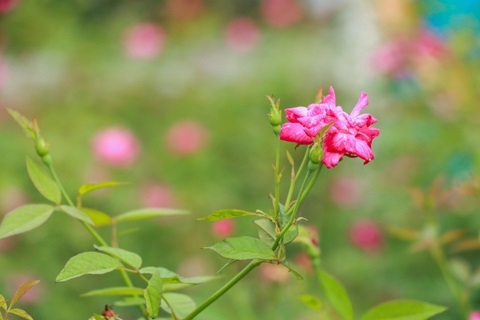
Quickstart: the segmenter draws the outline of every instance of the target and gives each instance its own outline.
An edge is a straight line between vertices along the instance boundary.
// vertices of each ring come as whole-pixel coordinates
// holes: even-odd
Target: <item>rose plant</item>
[[[116,271],[122,275],[123,283],[115,287],[95,288],[83,295],[90,296],[120,296],[115,306],[138,306],[140,319],[194,319],[257,267],[267,264],[282,266],[298,279],[304,278],[290,263],[289,244],[301,244],[309,258],[323,294],[321,298],[306,294],[300,298],[323,319],[367,320],[394,319],[420,320],[429,318],[444,311],[444,307],[414,300],[397,300],[386,302],[372,308],[362,315],[355,315],[352,303],[347,292],[341,283],[321,266],[319,244],[314,231],[303,224],[304,219],[300,214],[301,204],[310,194],[323,168],[335,168],[345,157],[362,159],[365,164],[373,160],[372,142],[379,135],[380,129],[371,126],[378,120],[368,113],[361,113],[368,104],[368,95],[363,92],[352,112],[348,114],[337,104],[334,90],[331,86],[328,94],[323,97],[320,89],[314,103],[306,107],[285,108],[287,122],[284,123],[279,99],[267,97],[270,102],[269,120],[275,135],[274,192],[270,195],[272,206],[269,210],[248,211],[239,209],[221,209],[199,219],[222,227],[217,233],[228,238],[205,248],[218,254],[227,260],[222,270],[234,263],[246,263],[242,269],[202,303],[197,304],[190,296],[177,291],[183,288],[215,280],[217,276],[184,277],[162,266],[144,266],[141,255],[137,252],[128,251],[118,246],[115,231],[107,242],[97,231],[97,227],[110,226],[114,232],[118,225],[132,221],[174,215],[185,215],[186,211],[174,209],[144,208],[123,213],[115,216],[83,205],[83,198],[96,190],[120,186],[120,182],[106,181],[101,183],[80,185],[74,201],[64,188],[54,166],[49,146],[41,133],[36,121],[31,121],[15,111],[9,110],[10,114],[33,141],[39,161],[27,158],[26,165],[29,176],[34,186],[45,199],[45,203],[26,204],[14,209],[7,214],[0,225],[0,239],[27,232],[42,225],[56,212],[65,214],[79,222],[94,239],[92,251],[82,252],[70,258],[60,270],[55,280],[61,282],[89,275],[100,275]],[[295,152],[302,150],[304,154],[300,164],[296,164],[290,152],[285,151],[290,167],[287,192],[283,196],[281,187],[284,169],[280,167],[283,141],[296,143]],[[229,237],[233,225],[224,222],[238,218],[252,218],[257,231],[257,237],[247,236]],[[11,307],[35,282],[23,284],[8,306],[5,297],[0,296],[0,307],[5,311],[0,314],[0,319],[6,319],[9,312],[27,319],[33,319],[26,311],[13,311]],[[120,319],[122,313],[107,306],[101,314],[94,313],[90,319]],[[137,277],[144,286],[135,285],[131,277]]]

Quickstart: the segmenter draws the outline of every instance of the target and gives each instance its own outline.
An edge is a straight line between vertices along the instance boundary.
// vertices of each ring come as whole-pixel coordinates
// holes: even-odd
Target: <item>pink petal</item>
[[[298,122],[297,120],[298,118],[307,117],[308,115],[308,109],[302,106],[300,106],[298,107],[285,109],[286,117],[287,120],[291,122]]]
[[[324,156],[322,161],[324,165],[328,168],[331,168],[336,166],[344,155],[344,153],[340,153],[325,151]]]
[[[350,115],[353,118],[357,117],[363,109],[364,107],[368,105],[368,95],[364,92],[362,92],[360,96],[356,105],[352,111]]]
[[[311,144],[313,141],[313,139],[305,133],[304,128],[301,124],[295,123],[284,123],[282,126],[280,133],[280,139],[284,141],[294,142],[298,144]]]
[[[330,86],[329,89],[329,94],[323,97],[322,102],[323,103],[327,104],[330,107],[336,107],[336,99],[335,92],[332,86]]]

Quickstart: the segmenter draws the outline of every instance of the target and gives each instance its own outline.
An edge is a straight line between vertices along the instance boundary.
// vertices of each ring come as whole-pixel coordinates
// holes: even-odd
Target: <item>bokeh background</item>
[[[376,116],[381,133],[372,146],[377,158],[365,167],[359,159],[345,159],[335,169],[325,170],[301,213],[319,235],[323,265],[346,286],[358,314],[387,299],[410,298],[447,306],[450,311],[434,319],[461,319],[460,309],[428,251],[428,235],[415,243],[402,240],[424,230],[428,216],[426,206],[438,213],[439,231],[463,230],[462,237],[475,239],[479,233],[478,188],[480,122],[479,87],[480,3],[466,0],[364,0],[162,0],[71,0],[0,0],[0,214],[4,214],[23,203],[43,201],[28,179],[24,164],[25,154],[34,156],[32,145],[4,109],[9,107],[37,120],[50,146],[59,175],[73,197],[80,184],[110,180],[130,182],[125,186],[89,195],[84,203],[113,215],[144,206],[189,209],[189,216],[134,223],[119,230],[119,246],[142,254],[145,265],[164,266],[185,276],[214,274],[225,261],[202,248],[228,236],[256,234],[250,219],[214,225],[194,220],[218,209],[269,210],[273,183],[274,139],[268,119],[269,104],[265,96],[274,94],[284,108],[312,103],[318,88],[335,87],[338,103],[349,113],[362,90],[368,92],[371,104],[364,110]],[[58,284],[53,281],[69,257],[92,248],[93,241],[80,225],[57,213],[47,224],[32,232],[0,241],[0,292],[10,298],[18,284],[27,279],[42,280],[21,304],[36,319],[86,319],[115,299],[79,297],[86,291],[120,283],[119,275],[93,276]],[[270,265],[249,276],[197,319],[317,319],[317,315],[299,300],[300,294],[320,295],[320,289],[300,247],[292,246],[289,258],[306,278],[303,282]],[[474,246],[451,244],[446,253],[461,282],[468,283],[472,308],[480,308],[476,274],[480,258]],[[199,303],[225,281],[220,280],[185,291]],[[115,308],[123,319],[136,319],[136,309]],[[240,263],[222,271],[227,278],[239,270]],[[299,160],[303,151],[283,144]],[[108,238],[109,228],[100,230]]]

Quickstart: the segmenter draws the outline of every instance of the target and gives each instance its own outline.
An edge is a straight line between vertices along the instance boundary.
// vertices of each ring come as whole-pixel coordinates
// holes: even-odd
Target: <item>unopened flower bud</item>
[[[279,99],[275,100],[274,101],[273,97],[267,96],[267,99],[270,101],[271,105],[269,116],[270,123],[272,127],[275,134],[277,135],[280,133],[282,121],[282,113],[279,107],[280,103]]]
[[[49,147],[48,143],[43,139],[44,138],[38,137],[35,142],[35,148],[38,155],[43,158],[45,156],[49,154]]]
[[[314,143],[309,152],[309,158],[312,163],[317,164],[321,162],[324,154],[323,147],[318,143]]]

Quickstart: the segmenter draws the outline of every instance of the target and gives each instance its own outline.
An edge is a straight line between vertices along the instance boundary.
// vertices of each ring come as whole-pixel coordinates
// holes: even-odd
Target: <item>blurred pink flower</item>
[[[248,18],[243,17],[241,18],[237,18],[229,22],[226,29],[225,33],[226,41],[229,46],[235,50],[239,52],[251,52],[258,43],[260,39],[260,33],[258,29],[253,20]]]
[[[162,27],[152,23],[143,23],[134,26],[127,30],[124,39],[124,47],[125,51],[129,57],[146,59],[153,58],[162,52],[164,48],[166,40],[166,33]]]
[[[296,255],[294,260],[296,265],[301,268],[308,272],[313,272],[312,262],[311,259],[306,252],[303,251]]]
[[[374,159],[374,155],[371,146],[373,139],[380,134],[379,129],[369,127],[378,121],[369,114],[360,114],[364,107],[368,106],[368,97],[366,93],[362,92],[356,105],[350,114],[345,113],[341,107],[336,105],[336,97],[333,87],[330,87],[329,94],[323,97],[321,103],[310,104],[307,108],[302,106],[298,107],[285,109],[286,114],[286,118],[289,122],[283,124],[280,133],[280,139],[301,144],[311,144],[321,128],[331,123],[334,123],[325,136],[323,143],[324,156],[322,161],[327,168],[335,167],[344,156],[363,158],[365,164]]]
[[[375,252],[379,250],[383,244],[383,237],[381,231],[379,227],[374,221],[366,220],[361,220],[356,222],[350,227],[349,231],[349,235],[350,239],[355,246],[367,252]]]
[[[15,248],[17,241],[15,237],[10,237],[6,238],[0,239],[0,253],[3,252],[8,252]]]
[[[16,208],[28,203],[28,197],[26,193],[20,188],[11,186],[13,187],[8,187],[1,190],[0,195],[0,213],[7,213]]]
[[[235,221],[232,219],[226,219],[222,220],[216,221],[212,223],[212,232],[216,237],[220,238],[224,238],[228,237],[232,235],[235,228]]]
[[[0,0],[0,13],[4,13],[9,11],[11,10],[18,5],[19,0]]]
[[[191,20],[199,16],[203,10],[205,6],[204,4],[204,0],[169,0],[166,7],[168,16],[177,20]]]
[[[480,320],[480,311],[475,310],[473,311],[469,314],[469,316],[468,320]]]
[[[175,207],[176,202],[174,197],[173,190],[167,185],[155,183],[148,183],[141,188],[140,199],[142,206],[146,207],[171,208]]]
[[[361,182],[355,178],[349,177],[339,177],[334,180],[331,185],[329,189],[330,194],[330,198],[337,204],[341,206],[349,208],[353,208],[359,205],[363,198],[363,190],[361,186]]]
[[[267,282],[282,283],[286,283],[288,280],[290,276],[289,270],[284,266],[275,264],[264,263],[259,267],[260,269],[260,276],[263,281]]]
[[[182,155],[190,155],[198,152],[207,145],[208,133],[205,127],[201,123],[191,120],[186,120],[174,124],[167,130],[165,139],[166,145],[168,150],[175,154]]]
[[[109,127],[98,132],[93,139],[92,146],[94,155],[101,161],[109,165],[117,167],[127,167],[133,164],[138,158],[140,151],[140,145],[136,138],[129,130],[119,127]]]
[[[6,284],[9,296],[12,296],[20,286],[24,283],[29,281],[38,280],[38,278],[32,275],[28,274],[19,273],[17,274],[9,275],[6,279]],[[31,304],[38,303],[44,296],[44,288],[42,282],[40,282],[28,290],[23,296],[20,300],[22,304]]]
[[[273,27],[279,28],[283,28],[288,27],[294,24],[303,18],[304,14],[303,8],[297,1],[293,0],[263,0],[261,4],[261,14],[266,23]]]

